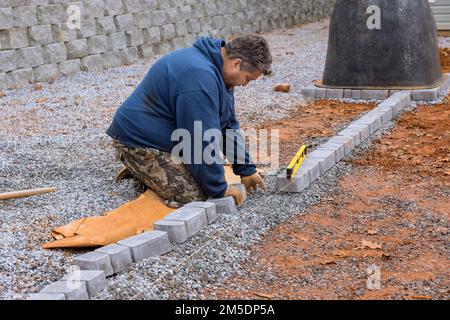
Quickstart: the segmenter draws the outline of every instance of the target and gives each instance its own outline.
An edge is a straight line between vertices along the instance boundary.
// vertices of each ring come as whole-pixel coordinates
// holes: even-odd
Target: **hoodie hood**
[[[216,65],[219,70],[222,70],[223,66],[223,60],[222,56],[221,51],[222,46],[225,45],[225,41],[221,39],[214,38],[208,37],[200,37],[194,42],[194,47],[200,50],[204,54]]]

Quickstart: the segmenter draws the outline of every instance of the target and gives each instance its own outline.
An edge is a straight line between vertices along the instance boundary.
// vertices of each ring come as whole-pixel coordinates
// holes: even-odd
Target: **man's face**
[[[246,86],[249,82],[258,79],[262,75],[262,71],[247,72],[249,71],[241,71],[242,59],[234,59],[230,60],[225,58],[222,73],[223,78],[226,85],[229,88],[237,86]]]

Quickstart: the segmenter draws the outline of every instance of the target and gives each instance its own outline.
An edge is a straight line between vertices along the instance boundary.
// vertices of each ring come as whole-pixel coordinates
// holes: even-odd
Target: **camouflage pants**
[[[150,148],[132,148],[125,146],[116,140],[112,141],[116,151],[116,160],[122,162],[127,168],[133,176],[143,183],[163,199],[169,202],[176,202],[184,204],[194,201],[205,201],[206,197],[190,173],[186,165],[173,163],[170,152],[169,153]]]

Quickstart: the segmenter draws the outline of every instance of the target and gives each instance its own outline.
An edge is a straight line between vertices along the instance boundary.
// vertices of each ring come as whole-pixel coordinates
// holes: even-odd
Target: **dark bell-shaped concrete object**
[[[428,0],[336,0],[330,24],[330,32],[326,66],[323,80],[319,86],[344,88],[393,89],[428,88],[437,87],[441,82],[442,78],[436,26]]]

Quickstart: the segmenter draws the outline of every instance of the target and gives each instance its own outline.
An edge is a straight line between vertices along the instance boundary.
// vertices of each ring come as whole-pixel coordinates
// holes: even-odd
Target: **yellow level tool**
[[[298,170],[300,166],[306,157],[307,151],[307,146],[303,145],[297,153],[293,160],[290,163],[287,169],[287,177],[288,179],[292,179],[292,178]]]

